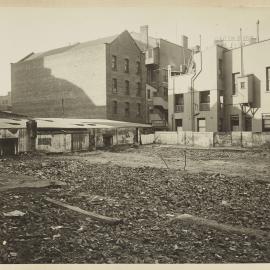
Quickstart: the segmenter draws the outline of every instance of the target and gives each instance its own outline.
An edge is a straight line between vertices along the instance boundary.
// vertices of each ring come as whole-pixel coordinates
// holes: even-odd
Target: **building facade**
[[[169,124],[170,130],[175,130],[179,128],[185,131],[251,131],[255,132],[270,131],[270,57],[268,52],[270,48],[270,40],[250,44],[230,50],[218,45],[209,48],[193,54],[193,69],[189,68],[186,73],[175,76],[169,69]]]
[[[11,109],[11,92],[8,92],[8,94],[4,96],[0,96],[0,111],[10,111]]]
[[[138,44],[145,55],[145,64],[147,72],[146,83],[146,101],[147,105],[146,116],[147,122],[152,124],[157,129],[168,129],[168,65],[170,65],[173,71],[178,71],[182,68],[186,67],[191,55],[191,51],[188,47],[188,39],[186,36],[182,36],[181,44],[176,44],[163,39],[154,38],[148,35],[148,26],[142,26],[140,29],[140,33],[136,33],[132,32],[131,34]]]
[[[146,105],[145,96],[145,87],[146,81],[144,60],[144,56],[137,44],[127,30],[119,35],[77,44],[43,53],[31,54],[18,62],[11,65],[11,80],[13,112],[34,117],[94,118],[98,118],[143,123],[146,121],[145,116]]]

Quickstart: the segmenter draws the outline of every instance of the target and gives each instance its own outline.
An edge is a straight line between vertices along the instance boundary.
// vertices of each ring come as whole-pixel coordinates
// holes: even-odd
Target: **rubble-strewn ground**
[[[270,239],[262,238],[211,229],[206,226],[184,223],[172,219],[177,214],[190,214],[217,221],[223,224],[233,225],[260,230],[270,233],[270,151],[187,150],[187,166],[184,172],[184,149],[173,146],[145,146],[138,149],[130,148],[119,150],[60,155],[26,155],[14,158],[8,158],[0,160],[0,189],[18,181],[28,181],[33,178],[40,180],[63,181],[67,186],[53,186],[45,188],[19,188],[0,191],[0,263],[225,263],[270,262]],[[45,196],[100,214],[123,219],[123,223],[116,225],[109,225],[98,222],[72,211],[52,204],[46,201]],[[8,217],[3,215],[14,210],[22,211],[25,215],[17,217]]]

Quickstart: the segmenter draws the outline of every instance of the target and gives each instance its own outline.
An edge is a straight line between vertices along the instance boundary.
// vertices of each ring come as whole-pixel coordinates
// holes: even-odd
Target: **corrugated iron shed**
[[[79,119],[57,118],[34,118],[37,122],[38,129],[100,129],[123,128],[142,128],[151,127],[151,125],[136,123],[117,121],[105,119]],[[0,118],[0,129],[22,128],[26,128],[26,123],[29,119],[11,118]]]

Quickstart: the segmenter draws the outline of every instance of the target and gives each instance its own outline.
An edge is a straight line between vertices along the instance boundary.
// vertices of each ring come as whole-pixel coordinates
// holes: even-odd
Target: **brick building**
[[[127,30],[118,35],[82,43],[79,43],[69,46],[41,53],[32,53],[16,63],[11,64],[11,81],[13,112],[36,117],[94,118],[99,118],[142,123],[146,121],[145,116],[146,103],[145,98],[145,90],[146,76],[143,53]]]
[[[167,65],[171,66],[172,70],[177,70],[188,61],[191,52],[188,48],[188,42],[186,37],[183,38],[183,46],[178,45],[162,39],[153,38],[148,35],[148,26],[142,26],[139,33],[125,31],[119,35],[73,45],[41,53],[32,53],[16,63],[11,64],[12,82],[12,100],[14,112],[36,117],[104,118],[132,122],[146,122],[162,128],[167,128],[168,120],[168,88]]]
[[[182,68],[186,67],[191,55],[191,51],[188,47],[188,39],[186,36],[182,36],[181,45],[173,43],[164,39],[152,37],[148,35],[148,25],[140,27],[140,33],[131,32],[131,34],[145,55],[145,65],[147,70],[146,85],[146,101],[147,105],[146,116],[147,122],[152,124],[157,129],[167,129],[168,127],[168,65],[170,65],[172,71],[178,71]]]

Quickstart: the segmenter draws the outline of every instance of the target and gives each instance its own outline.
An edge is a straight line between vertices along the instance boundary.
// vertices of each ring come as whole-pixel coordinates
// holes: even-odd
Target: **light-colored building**
[[[11,109],[11,92],[8,92],[8,94],[3,96],[0,96],[0,110],[3,111],[10,111]]]
[[[190,67],[186,73],[174,76],[169,70],[169,126],[171,130],[175,130],[179,127],[185,131],[251,131],[255,132],[270,131],[270,40],[265,40],[233,49],[227,49],[219,45],[215,45],[197,53],[194,53],[192,68]]]

